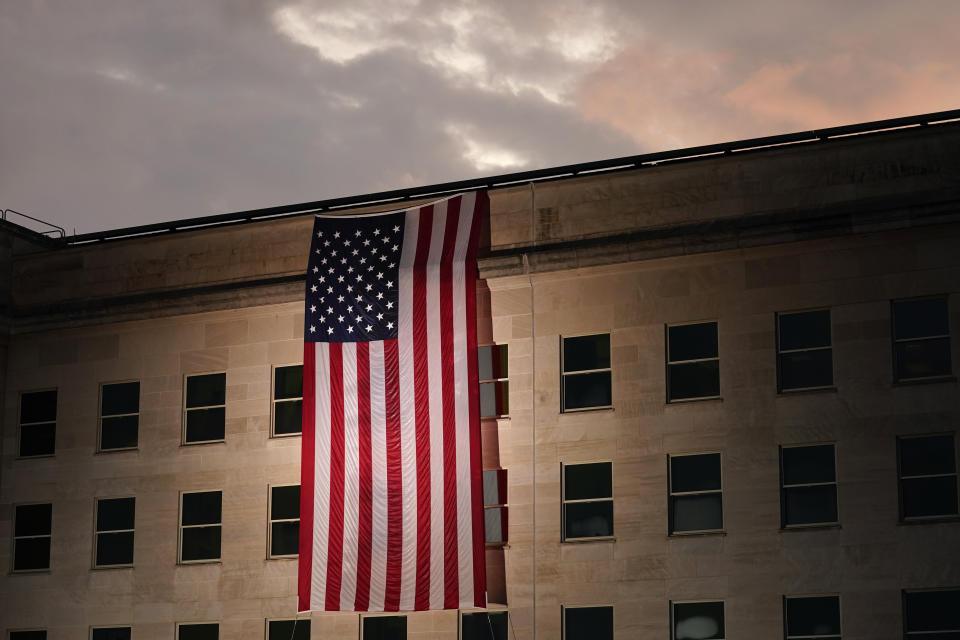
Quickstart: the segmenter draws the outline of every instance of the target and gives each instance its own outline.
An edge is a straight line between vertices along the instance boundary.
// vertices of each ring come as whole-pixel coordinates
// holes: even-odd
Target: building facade
[[[491,178],[489,235],[479,261],[478,320],[484,383],[483,433],[490,616],[454,611],[401,614],[316,613],[299,615],[296,638],[711,638],[960,638],[960,523],[957,500],[960,334],[960,123],[919,119],[637,159],[497,185]],[[85,638],[290,638],[296,611],[297,563],[290,546],[299,477],[297,367],[302,363],[303,285],[312,215],[241,216],[55,241],[0,222],[0,416],[3,428],[0,467],[0,630],[13,640]],[[397,201],[342,211],[396,210]]]

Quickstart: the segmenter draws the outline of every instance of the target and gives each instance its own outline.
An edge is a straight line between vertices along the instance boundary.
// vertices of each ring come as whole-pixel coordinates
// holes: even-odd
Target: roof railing
[[[64,238],[66,245],[77,245],[186,231],[195,229],[246,223],[269,218],[275,219],[328,212],[342,209],[396,203],[485,188],[490,190],[526,183],[553,181],[584,175],[592,175],[653,167],[669,163],[689,162],[710,158],[745,154],[791,145],[820,144],[847,137],[885,133],[901,129],[960,123],[960,109],[952,110],[793,133],[776,135],[610,159],[500,175],[343,197],[165,222],[76,235]]]
[[[55,237],[51,234],[58,234],[61,239],[65,238],[65,229],[59,226],[20,212],[10,209],[3,209],[0,213],[0,220],[7,221],[34,233],[50,238]],[[13,221],[8,219],[9,213],[43,225],[47,229],[34,229],[23,224],[14,223]]]

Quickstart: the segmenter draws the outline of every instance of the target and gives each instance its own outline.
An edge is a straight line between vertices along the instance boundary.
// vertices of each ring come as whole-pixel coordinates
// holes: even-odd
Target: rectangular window
[[[894,341],[894,377],[896,381],[904,381],[933,379],[950,376],[952,371],[948,303],[948,298],[944,297],[893,301],[892,306],[893,335]]]
[[[52,503],[16,505],[14,512],[14,531],[13,572],[46,570],[50,568],[50,558],[52,531]]]
[[[299,535],[299,519],[300,485],[284,485],[270,487],[270,521],[268,534],[269,554],[270,558],[287,557],[294,557],[298,555]]]
[[[960,640],[960,588],[936,590],[910,591],[903,592],[903,606],[904,636],[906,640]]]
[[[138,445],[139,410],[140,398],[140,381],[129,382],[105,384],[101,385],[99,451],[109,451],[135,449]]]
[[[504,611],[471,611],[461,613],[461,629],[460,640],[508,640],[508,613]]]
[[[19,442],[18,455],[22,458],[30,457],[51,456],[55,451],[55,439],[57,412],[57,389],[21,393],[20,398],[19,427]]]
[[[179,563],[189,563],[215,561],[220,559],[222,519],[222,491],[181,493],[180,552]]]
[[[272,436],[283,436],[300,435],[302,427],[303,365],[298,365],[274,367]]]
[[[91,640],[131,640],[131,626],[111,626],[109,627],[93,627],[91,630]]]
[[[36,629],[32,630],[27,630],[9,631],[9,640],[46,640],[47,636],[46,630],[40,629]]]
[[[96,504],[95,533],[95,550],[94,567],[110,567],[129,566],[133,565],[134,546],[135,497],[124,497],[122,498],[111,498],[97,499]]]
[[[563,539],[568,540],[601,538],[608,538],[614,535],[614,522],[612,480],[612,462],[601,462],[597,463],[562,465],[563,479],[562,485],[563,497]]]
[[[667,327],[667,401],[671,402],[698,399],[716,398],[720,396],[719,374],[718,337],[717,322],[704,322],[693,324],[671,325]]]
[[[219,623],[179,623],[177,626],[177,640],[219,640]]]
[[[267,620],[267,640],[310,640],[311,634],[311,622],[309,618],[301,619],[271,620]]]
[[[680,640],[694,638],[701,640],[721,640],[725,639],[724,616],[724,601],[703,601],[701,602],[671,602],[671,640]]]
[[[673,455],[668,456],[669,474],[669,525],[671,534],[718,531],[723,529],[721,453],[703,453],[699,454]]]
[[[785,636],[787,640],[813,639],[822,640],[841,640],[841,630],[840,599],[838,595],[825,595],[821,596],[789,596],[784,599]]]
[[[503,469],[483,470],[483,490],[484,512],[485,540],[486,544],[503,544],[507,542],[508,513],[507,508],[507,471]]]
[[[612,640],[614,636],[613,606],[562,606],[563,620],[563,640]]]
[[[224,441],[225,430],[225,383],[226,373],[216,373],[186,376],[186,383],[183,444],[192,444]]]
[[[828,388],[833,386],[833,372],[830,310],[819,310],[795,313],[777,313],[777,349],[778,391],[789,391]]]
[[[405,616],[391,615],[362,616],[362,627],[361,640],[406,640],[407,636],[407,620]]]
[[[508,355],[507,345],[493,345],[478,347],[478,362],[481,418],[490,418],[506,416],[509,412]]]
[[[605,408],[612,406],[612,384],[609,334],[596,334],[562,339],[562,411],[566,412],[586,409]]]
[[[781,526],[785,528],[803,526],[833,524],[838,521],[835,444],[821,444],[819,445],[783,446],[780,449],[781,492]]]
[[[958,480],[954,434],[898,437],[898,462],[900,497],[900,514],[902,520],[913,520],[954,516],[958,515]]]

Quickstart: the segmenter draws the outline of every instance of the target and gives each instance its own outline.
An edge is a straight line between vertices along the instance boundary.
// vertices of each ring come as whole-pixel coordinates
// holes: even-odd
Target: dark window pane
[[[674,616],[674,639],[701,640],[724,638],[724,608],[722,602],[703,602],[701,603],[676,603],[673,608]]]
[[[674,326],[668,327],[669,362],[717,357],[718,351],[717,322],[708,322],[697,324]]]
[[[669,365],[669,378],[668,383],[670,400],[679,400],[704,397],[714,397],[719,395],[719,361],[715,360],[701,362]]]
[[[671,497],[673,524],[672,531],[677,532],[712,530],[721,529],[723,525],[722,518],[722,500],[721,494],[707,494],[680,496]]]
[[[57,396],[57,390],[50,390],[48,391],[21,393],[20,416],[20,424],[37,422],[52,421],[56,420]]]
[[[611,375],[609,371],[582,374],[568,375],[563,377],[564,391],[564,410],[578,409],[593,407],[604,407],[612,405],[611,386]]]
[[[111,627],[104,629],[93,629],[93,640],[130,640],[130,627]]]
[[[721,457],[719,453],[683,456],[674,456],[670,457],[671,475],[671,492],[680,492],[716,490],[721,489]]]
[[[187,410],[186,442],[200,442],[224,439],[225,410],[222,406],[218,408]]]
[[[957,515],[958,509],[957,476],[944,476],[942,477],[903,479],[901,483],[903,514],[904,518]]]
[[[218,640],[219,636],[219,625],[215,623],[211,624],[181,624],[179,627],[178,640]]]
[[[597,502],[570,503],[564,504],[565,518],[565,539],[606,536],[613,536],[613,501],[599,501]]]
[[[787,350],[831,346],[830,317],[830,310],[822,310],[801,313],[779,314],[780,330],[780,350]]]
[[[302,429],[302,400],[291,401],[277,402],[274,406],[274,434],[277,435],[300,433]]]
[[[478,347],[478,368],[480,380],[491,380],[508,378],[507,365],[507,345],[494,345],[492,346],[484,346]]]
[[[268,625],[268,640],[310,640],[310,619],[299,619],[297,620],[270,621]]]
[[[284,519],[299,518],[300,485],[292,486],[271,487],[272,496],[271,505],[271,520]]]
[[[271,555],[293,555],[298,554],[299,538],[299,522],[288,522],[277,522],[271,523]]]
[[[93,629],[92,636],[92,640],[131,640],[131,627],[114,627],[112,628],[107,628]]]
[[[839,598],[835,596],[822,597],[792,598],[786,600],[786,608],[788,635],[795,636],[828,635],[841,633]]]
[[[509,393],[508,382],[504,381],[482,383],[479,385],[480,395],[480,411],[481,417],[495,417],[509,414]]]
[[[920,300],[898,301],[893,303],[895,338],[904,339],[949,334],[949,328],[948,307],[946,298]]]
[[[905,594],[904,610],[905,624],[907,631],[917,632],[955,630],[960,630],[960,590],[950,590],[946,591],[910,592]],[[921,636],[926,639],[932,636]]]
[[[506,613],[494,613],[462,613],[462,633],[461,640],[508,640],[508,622]]]
[[[221,520],[222,493],[218,491],[183,493],[182,525],[210,524],[219,524]]]
[[[779,355],[781,390],[785,390],[833,386],[832,348],[813,351],[803,351],[783,354]]]
[[[51,539],[48,537],[40,538],[24,538],[15,540],[14,555],[14,570],[28,570],[45,569],[49,568],[50,560],[50,547]]]
[[[492,543],[502,543],[506,541],[505,518],[506,508],[489,508],[484,510],[485,542]]]
[[[55,434],[56,428],[54,423],[37,425],[23,426],[20,429],[20,442],[19,455],[22,457],[48,455],[54,454],[55,450]]]
[[[598,334],[594,335],[568,338],[563,339],[563,371],[568,372],[610,368],[610,334]]]
[[[185,528],[183,532],[181,557],[183,561],[203,560],[220,559],[221,530],[220,526]]]
[[[784,519],[786,525],[799,525],[821,523],[831,523],[837,521],[837,498],[836,485],[820,485],[818,486],[789,488],[784,490]]]
[[[951,371],[950,342],[949,338],[934,339],[895,343],[896,357],[896,374],[898,380],[950,375]]]
[[[49,535],[51,532],[52,504],[43,504],[21,505],[16,507],[15,518],[15,536],[42,535]]]
[[[97,503],[97,522],[96,527],[98,531],[126,529],[133,529],[135,517],[135,498],[100,499]]]
[[[795,447],[785,447],[781,449],[783,478],[783,485],[829,482],[835,481],[835,466],[834,445],[822,445]]]
[[[187,408],[194,407],[220,405],[225,404],[225,373],[211,374],[187,377],[187,395],[186,404]]]
[[[31,630],[29,631],[11,631],[9,636],[10,640],[46,640],[47,635],[45,630]]]
[[[101,415],[104,416],[120,414],[137,413],[139,409],[139,398],[140,382],[129,382],[128,383],[110,384],[103,385],[102,390]]]
[[[402,616],[370,616],[363,618],[363,625],[362,640],[406,640],[406,617]]]
[[[483,501],[483,505],[497,505],[506,503],[506,470],[484,470],[482,475]]]
[[[124,565],[133,563],[134,547],[134,532],[124,532],[122,533],[103,533],[97,534],[96,547],[96,565],[100,566],[109,565]]]
[[[613,638],[613,607],[574,607],[572,608],[564,608],[565,626],[564,640],[604,640]]]
[[[589,463],[589,464],[564,465],[565,500],[575,500],[612,497],[612,463]]]
[[[903,438],[899,440],[900,459],[900,476],[927,475],[946,473],[954,473],[956,469],[956,456],[953,435],[947,434],[934,436],[910,438]]]
[[[139,415],[103,418],[101,425],[101,438],[100,449],[104,450],[136,447],[138,443],[138,431]]]
[[[303,396],[302,372],[303,368],[301,364],[296,366],[278,367],[275,370],[275,374],[274,399],[298,398]]]

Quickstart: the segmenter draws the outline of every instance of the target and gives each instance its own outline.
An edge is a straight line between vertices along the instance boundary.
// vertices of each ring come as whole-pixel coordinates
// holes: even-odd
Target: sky
[[[707,1],[543,0],[473,2],[422,0],[4,0],[0,8],[0,204],[80,233],[387,190],[956,108],[960,108],[960,2],[953,0]]]

